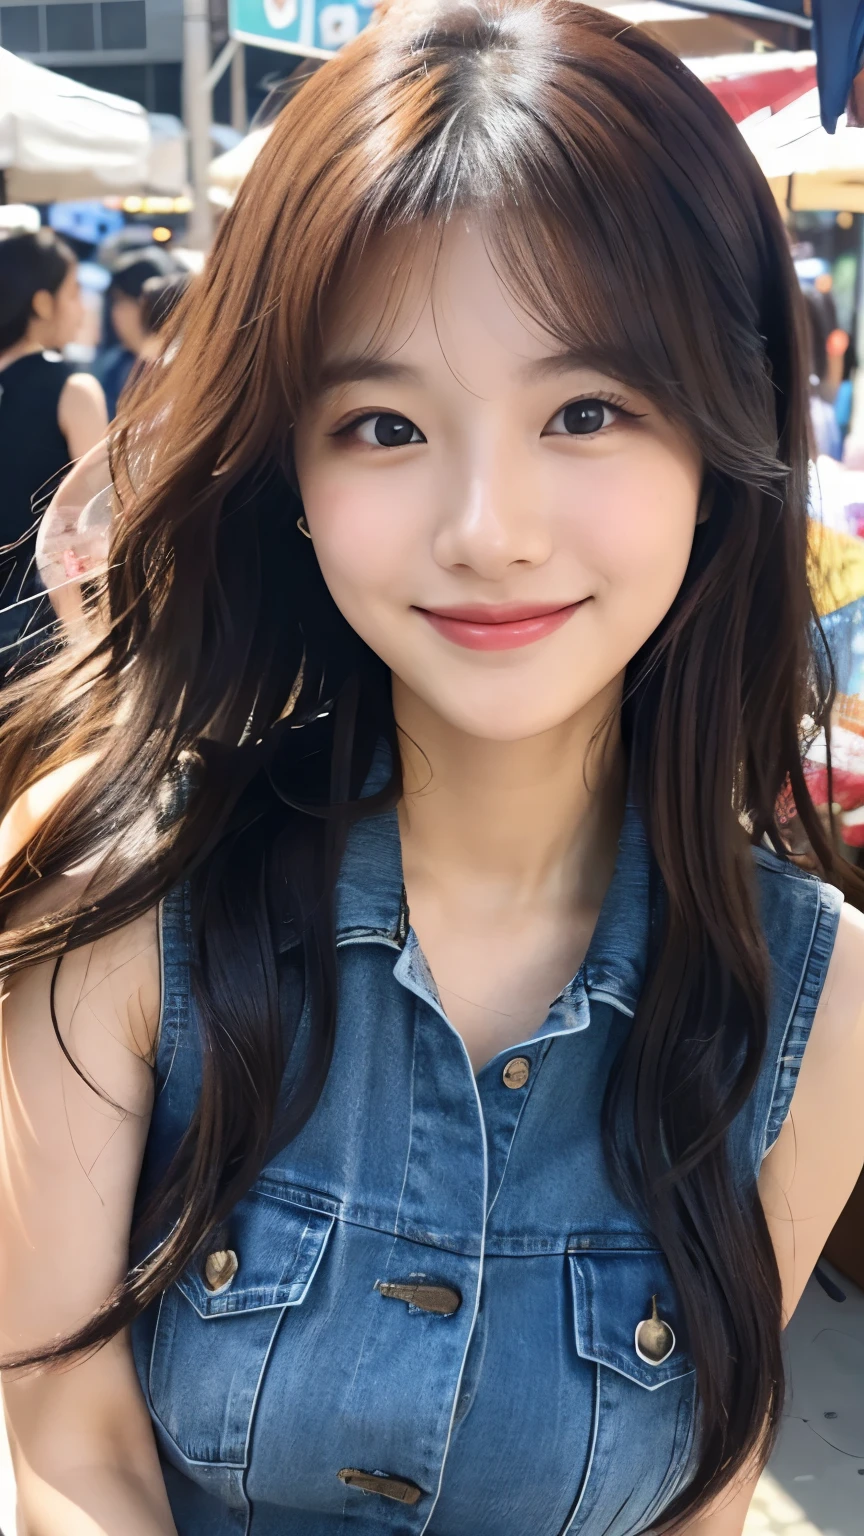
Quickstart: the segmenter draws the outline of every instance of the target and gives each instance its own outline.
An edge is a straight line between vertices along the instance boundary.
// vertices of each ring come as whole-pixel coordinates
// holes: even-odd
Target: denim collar
[[[590,999],[607,1002],[629,1016],[635,1012],[646,970],[651,918],[651,854],[641,816],[634,802],[628,800],[619,840],[617,861],[582,968],[560,996],[565,1004],[582,979]],[[336,927],[338,943],[360,942],[367,937],[403,946],[407,929],[398,820],[396,809],[359,821],[350,831],[336,891]],[[378,754],[364,788],[364,796],[382,787],[389,769],[385,756]]]

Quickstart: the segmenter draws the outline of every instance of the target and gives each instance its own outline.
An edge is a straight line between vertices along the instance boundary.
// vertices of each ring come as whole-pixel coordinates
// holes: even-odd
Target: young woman
[[[58,354],[77,335],[82,315],[76,260],[70,248],[49,229],[13,235],[0,240],[0,478],[3,487],[0,502],[0,546],[14,545],[32,530],[40,492],[46,502],[60,473],[102,439],[108,423],[104,398],[99,382],[64,362]],[[33,601],[16,605],[16,599],[35,593],[32,539],[19,548],[16,557],[0,556],[4,577],[0,599],[0,643],[8,644],[33,617]]]
[[[10,692],[2,744],[5,965],[2,1319],[6,1400],[26,1530],[68,1536],[312,1536],[389,1531],[405,1536],[631,1536],[657,1528],[736,1536],[782,1409],[781,1331],[864,1160],[861,885],[824,836],[800,766],[806,737],[826,719],[831,692],[806,585],[807,374],[794,277],[774,201],[730,119],[683,66],[642,33],[568,0],[487,0],[438,12],[398,7],[309,80],[276,125],[176,326],[181,339],[157,386],[131,402],[111,451],[117,503],[106,594],[109,627]],[[790,789],[826,883],[786,857],[774,806]]]

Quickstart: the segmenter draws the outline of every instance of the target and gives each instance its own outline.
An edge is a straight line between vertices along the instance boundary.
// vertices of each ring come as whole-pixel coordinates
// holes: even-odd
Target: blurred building
[[[19,0],[0,0],[0,45],[10,51],[94,87],[135,99],[152,111],[179,114],[182,46],[182,0],[47,0],[43,3],[23,3]]]
[[[183,0],[42,0],[42,4],[23,0],[0,0],[0,47],[97,89],[109,91],[139,102],[152,112],[182,115],[181,92],[182,30]],[[277,80],[283,77],[295,60],[265,48],[245,49],[245,68],[248,114],[252,116]],[[214,58],[228,37],[227,0],[210,0],[211,51]],[[227,123],[232,120],[228,73],[215,88],[213,106],[215,122]]]

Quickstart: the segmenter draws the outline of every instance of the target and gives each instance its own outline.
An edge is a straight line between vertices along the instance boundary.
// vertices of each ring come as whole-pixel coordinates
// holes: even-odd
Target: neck
[[[0,355],[0,371],[24,356],[45,350],[42,343],[30,337],[25,337],[20,341]]]
[[[400,734],[405,792],[399,811],[406,882],[418,877],[444,892],[449,887],[473,887],[485,900],[515,905],[543,902],[570,908],[599,909],[613,869],[625,798],[625,768],[620,732],[618,683],[568,721],[540,735],[517,741],[489,741],[470,736],[438,717],[393,678],[394,707]]]

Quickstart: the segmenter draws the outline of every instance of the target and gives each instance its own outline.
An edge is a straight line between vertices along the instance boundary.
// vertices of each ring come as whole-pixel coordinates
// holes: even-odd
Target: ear
[[[48,290],[38,290],[33,296],[31,303],[31,309],[34,316],[40,320],[47,321],[53,318],[55,302],[54,296]]]

